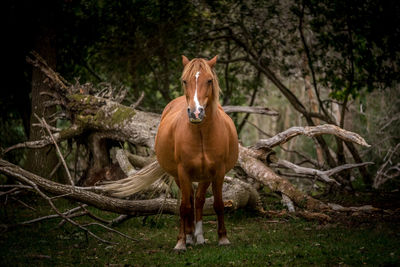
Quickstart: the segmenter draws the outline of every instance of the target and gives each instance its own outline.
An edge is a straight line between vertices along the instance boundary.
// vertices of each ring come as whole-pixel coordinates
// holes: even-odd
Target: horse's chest
[[[222,162],[218,162],[205,156],[200,156],[190,159],[185,159],[181,162],[185,170],[189,175],[191,180],[195,182],[208,181],[212,180],[216,175],[223,164]]]
[[[217,144],[208,144],[201,143],[194,145],[190,148],[186,147],[187,148],[181,150],[180,157],[180,162],[185,170],[189,175],[192,181],[199,182],[208,180],[212,180],[224,167],[224,163],[225,159],[224,154],[224,149],[217,148]]]

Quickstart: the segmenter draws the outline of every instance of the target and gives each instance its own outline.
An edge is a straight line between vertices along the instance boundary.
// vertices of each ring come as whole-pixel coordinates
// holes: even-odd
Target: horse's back
[[[228,166],[226,166],[227,170],[228,171],[233,168],[237,161],[238,157],[239,150],[238,141],[238,137],[237,133],[236,128],[231,118],[226,114],[221,105],[218,105],[218,110],[223,118],[224,122],[227,132],[227,136],[229,144],[227,154],[228,154],[227,158],[227,162]]]
[[[185,96],[181,96],[179,97],[174,99],[170,102],[167,105],[164,109],[162,113],[161,119],[161,123],[166,117],[170,117],[176,115],[184,110],[187,105],[185,98]]]
[[[177,122],[181,116],[182,111],[186,109],[187,104],[184,96],[181,96],[171,101],[165,108],[164,108],[156,137],[155,148],[157,159],[166,172],[174,176],[178,175],[176,174],[176,164],[174,155],[175,145],[175,130]]]

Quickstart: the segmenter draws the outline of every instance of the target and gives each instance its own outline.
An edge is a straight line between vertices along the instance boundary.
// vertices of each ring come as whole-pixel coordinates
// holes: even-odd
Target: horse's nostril
[[[204,108],[203,107],[199,107],[199,112],[202,113],[204,112]]]

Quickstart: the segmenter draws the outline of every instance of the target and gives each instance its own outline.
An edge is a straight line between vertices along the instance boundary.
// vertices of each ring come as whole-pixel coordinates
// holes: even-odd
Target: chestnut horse
[[[222,187],[225,174],[233,168],[238,158],[238,139],[235,127],[231,119],[223,110],[219,102],[219,93],[220,89],[214,67],[217,60],[217,56],[210,60],[196,58],[190,61],[186,57],[182,56],[184,68],[181,78],[184,91],[184,95],[173,100],[164,109],[156,137],[155,148],[157,160],[142,169],[133,175],[129,177],[104,186],[104,190],[113,192],[112,195],[120,197],[128,196],[145,188],[166,173],[174,177],[177,184],[181,191],[180,220],[180,229],[175,250],[186,250],[186,244],[205,244],[202,227],[202,217],[206,191],[211,183],[214,199],[214,207],[218,220],[219,245],[226,245],[230,243],[226,235],[223,212],[224,208],[222,197]],[[192,182],[198,182],[198,188],[194,197]]]
[[[224,206],[222,198],[222,187],[225,174],[233,168],[238,158],[238,139],[236,129],[232,120],[223,110],[219,102],[219,86],[217,76],[214,70],[214,66],[217,60],[217,56],[208,61],[204,59],[196,58],[190,61],[186,57],[182,56],[184,68],[181,78],[184,91],[184,95],[173,100],[164,109],[156,138],[155,149],[158,162],[165,171],[174,177],[177,184],[181,191],[180,220],[180,229],[175,250],[186,250],[186,244],[194,244],[193,235],[197,244],[204,244],[202,225],[202,216],[206,190],[211,183],[214,197],[214,209],[217,215],[219,244],[226,245],[230,243],[227,237],[224,222]],[[192,182],[198,182],[198,188],[194,197]]]

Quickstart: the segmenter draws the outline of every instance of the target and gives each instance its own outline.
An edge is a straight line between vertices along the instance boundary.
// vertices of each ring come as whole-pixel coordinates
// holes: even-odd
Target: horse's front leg
[[[193,189],[189,177],[183,169],[184,168],[178,168],[178,177],[179,187],[181,191],[182,199],[181,197],[180,214],[180,231],[178,236],[178,240],[174,250],[186,250],[186,244],[193,244],[193,240],[194,216]]]
[[[196,192],[195,205],[196,222],[195,227],[195,232],[196,244],[204,244],[205,242],[204,236],[203,233],[202,221],[203,213],[203,209],[205,201],[205,195],[208,188],[210,184],[210,182],[200,182]]]
[[[217,215],[218,223],[218,229],[219,245],[229,245],[230,241],[228,240],[225,226],[224,221],[224,205],[222,197],[222,188],[224,177],[224,175],[220,176],[218,176],[216,180],[212,182],[212,187],[214,198],[214,209]]]
[[[187,245],[194,245],[194,193],[192,183],[190,183],[190,209],[189,213],[185,222],[185,226],[186,242]]]

